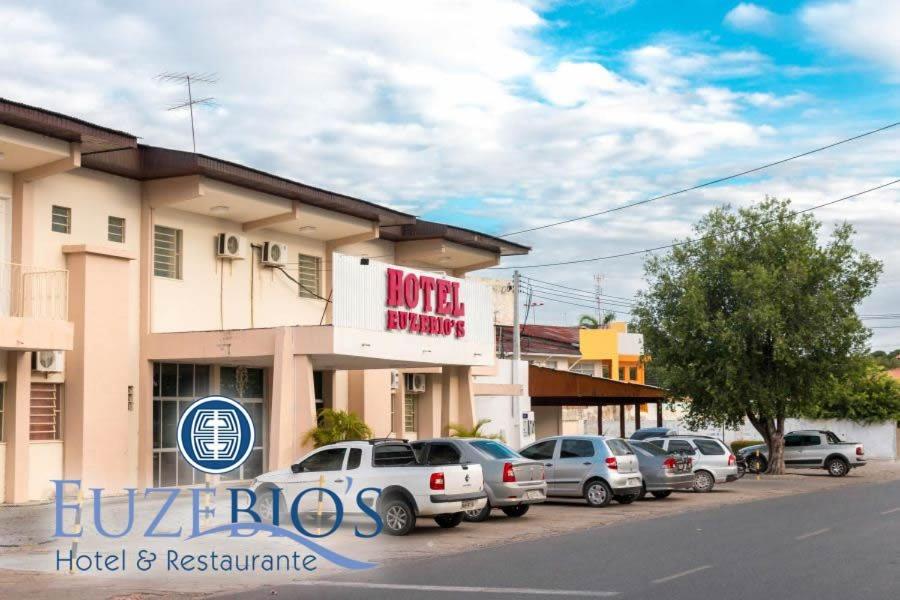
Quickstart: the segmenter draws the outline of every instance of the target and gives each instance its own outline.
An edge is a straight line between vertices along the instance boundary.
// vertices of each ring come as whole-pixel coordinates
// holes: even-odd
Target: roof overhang
[[[502,256],[521,255],[530,253],[530,247],[513,243],[503,239],[463,228],[422,220],[417,220],[412,223],[399,226],[382,227],[381,238],[398,242],[403,242],[423,240],[444,240]]]
[[[529,393],[534,405],[563,405],[570,406],[585,405],[589,406],[604,405],[616,405],[627,403],[661,402],[670,397],[666,390],[658,387],[597,377],[570,372],[529,365]]]

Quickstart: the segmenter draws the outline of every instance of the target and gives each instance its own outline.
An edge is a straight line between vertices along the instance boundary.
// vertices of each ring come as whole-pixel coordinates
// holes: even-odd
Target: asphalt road
[[[601,528],[449,556],[386,566],[373,571],[278,587],[267,586],[222,598],[387,599],[453,598],[492,599],[526,598],[659,597],[674,599],[723,598],[757,600],[761,597],[804,599],[883,599],[900,597],[900,482],[844,488]]]

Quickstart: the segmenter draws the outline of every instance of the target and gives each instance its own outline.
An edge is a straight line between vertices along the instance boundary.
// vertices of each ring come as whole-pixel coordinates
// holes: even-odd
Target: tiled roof
[[[577,328],[572,328],[545,326],[523,326],[521,332],[521,353],[526,354],[547,354],[580,356],[580,351],[578,345]],[[513,329],[509,326],[497,326],[497,333],[498,351],[507,356],[512,354],[513,347],[512,343]],[[544,329],[554,330],[575,329],[574,342],[566,341],[573,338],[558,333],[554,335],[551,331],[548,336]]]

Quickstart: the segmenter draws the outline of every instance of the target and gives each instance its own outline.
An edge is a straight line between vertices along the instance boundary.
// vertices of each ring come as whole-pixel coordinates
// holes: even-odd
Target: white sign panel
[[[490,289],[485,285],[472,281],[335,253],[333,265],[333,327],[379,333],[376,339],[388,355],[417,356],[419,361],[436,364],[489,364],[493,357],[493,309]],[[398,343],[403,345],[402,350],[394,347]]]

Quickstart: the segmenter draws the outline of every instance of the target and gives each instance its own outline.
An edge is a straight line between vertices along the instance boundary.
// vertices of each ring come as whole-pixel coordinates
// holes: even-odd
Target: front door
[[[292,504],[297,495],[311,488],[322,488],[333,491],[340,499],[344,491],[344,464],[347,448],[325,448],[311,454],[299,463],[299,472],[291,474],[285,484],[285,498],[288,505],[286,509],[290,510]],[[300,500],[299,512],[313,514],[318,512],[321,504],[321,511],[326,514],[335,512],[334,502],[329,496],[315,492],[307,492]]]
[[[580,495],[582,486],[585,476],[592,468],[596,450],[592,441],[588,439],[564,438],[561,442],[558,459],[555,465],[555,479],[559,493],[567,495]]]

